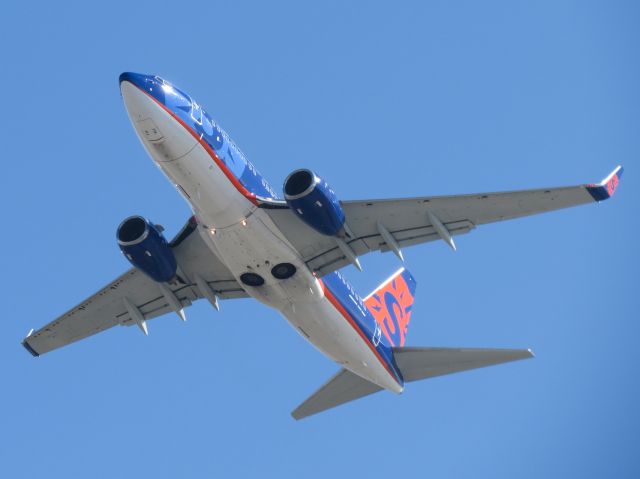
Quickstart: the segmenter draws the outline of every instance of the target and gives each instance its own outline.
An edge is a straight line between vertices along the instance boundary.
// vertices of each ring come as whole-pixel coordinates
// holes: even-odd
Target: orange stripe
[[[162,103],[148,93],[136,86],[141,91],[155,102],[173,118],[181,124],[200,144],[208,153],[219,168],[242,195],[255,205],[259,205],[255,194],[249,191],[227,167],[221,159],[217,155],[207,142],[203,139],[203,135],[198,135],[194,130]]]
[[[327,288],[322,280],[319,280],[322,287],[329,302],[334,306],[356,331],[388,372],[396,383],[400,384],[395,375],[384,360],[378,351],[368,339],[364,332],[359,327],[344,307],[334,295],[329,288]]]

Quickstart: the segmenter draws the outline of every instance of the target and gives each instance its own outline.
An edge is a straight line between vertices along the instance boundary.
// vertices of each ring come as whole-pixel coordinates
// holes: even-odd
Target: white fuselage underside
[[[293,327],[319,350],[346,368],[385,389],[401,392],[402,388],[384,367],[370,348],[354,328],[325,296],[321,283],[312,273],[299,255],[263,210],[242,195],[195,137],[150,97],[129,82],[123,82],[121,88],[126,107],[136,132],[151,157],[191,206],[198,220],[199,232],[213,252],[227,267],[249,295],[263,303],[280,311]],[[298,270],[290,279],[280,280],[272,276],[271,267],[284,262],[293,264]],[[256,288],[241,283],[240,274],[253,271],[264,278],[265,284]]]

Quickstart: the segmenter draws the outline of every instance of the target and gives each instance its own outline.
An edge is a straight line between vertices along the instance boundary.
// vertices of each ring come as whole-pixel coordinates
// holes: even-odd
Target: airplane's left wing
[[[322,276],[350,264],[359,265],[357,257],[373,251],[393,251],[402,258],[401,248],[435,240],[443,240],[455,249],[454,237],[469,232],[479,225],[522,217],[604,200],[613,195],[623,171],[620,165],[600,183],[561,187],[490,193],[393,199],[348,201],[341,202],[345,216],[348,236],[341,241],[334,237],[321,234],[305,224],[282,202],[272,205],[262,204],[276,225],[313,271]]]
[[[129,270],[75,307],[35,332],[31,332],[24,340],[22,344],[32,355],[37,356],[95,334],[117,325],[138,325],[146,333],[147,329],[146,321],[155,317],[190,306],[193,301],[203,297],[202,291],[196,281],[201,280],[219,299],[228,299],[246,297],[246,293],[228,270],[208,248],[196,230],[197,224],[192,218],[170,244],[173,250],[180,268],[180,276],[185,280],[185,284],[170,285],[157,283],[135,268]]]

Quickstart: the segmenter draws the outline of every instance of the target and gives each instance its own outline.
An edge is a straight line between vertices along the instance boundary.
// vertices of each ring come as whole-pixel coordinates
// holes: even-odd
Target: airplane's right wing
[[[398,255],[400,248],[442,239],[455,249],[454,236],[467,233],[479,225],[521,217],[604,200],[613,195],[623,171],[619,165],[612,173],[599,184],[586,184],[574,186],[491,193],[394,199],[342,201],[347,226],[353,235],[344,239],[342,247],[334,237],[322,235],[304,223],[283,202],[262,205],[287,239],[299,252],[310,268],[322,276],[355,262],[357,257],[376,250],[385,251],[394,250]]]
[[[231,273],[211,251],[196,230],[197,225],[193,217],[170,244],[180,267],[181,276],[187,282],[173,285],[157,283],[136,268],[132,268],[85,300],[56,319],[26,337],[22,344],[32,355],[37,356],[108,329],[117,325],[131,326],[137,324],[147,334],[146,321],[169,312],[178,311],[200,298],[205,297],[202,289],[221,299],[227,299],[247,297],[246,292],[237,282]]]

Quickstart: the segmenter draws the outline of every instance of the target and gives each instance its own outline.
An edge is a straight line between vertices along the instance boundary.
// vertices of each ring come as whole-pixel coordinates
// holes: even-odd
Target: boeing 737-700
[[[599,184],[494,193],[373,200],[342,201],[324,179],[309,169],[294,170],[284,181],[282,200],[221,127],[186,93],[161,77],[125,72],[120,77],[120,91],[133,126],[148,154],[189,204],[194,214],[172,240],[166,241],[162,227],[141,216],[129,216],[117,227],[116,239],[123,254],[133,267],[89,298],[37,331],[31,331],[21,344],[35,357],[118,325],[136,326],[147,336],[149,320],[172,311],[184,320],[184,309],[199,299],[205,299],[218,310],[220,300],[251,297],[279,311],[300,335],[341,366],[339,372],[291,413],[296,420],[381,390],[401,393],[406,382],[532,357],[531,350],[430,348],[404,347],[417,283],[404,266],[370,294],[362,299],[339,270],[350,264],[361,270],[359,257],[371,251],[392,252],[403,262],[402,248],[440,239],[455,250],[454,236],[468,233],[479,225],[605,200],[614,194],[623,170],[619,166]]]

